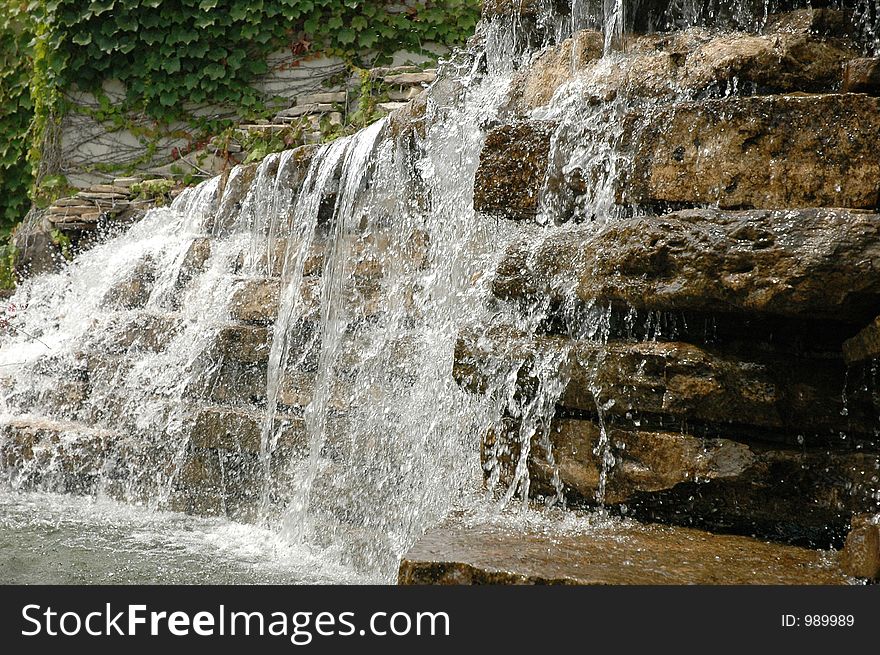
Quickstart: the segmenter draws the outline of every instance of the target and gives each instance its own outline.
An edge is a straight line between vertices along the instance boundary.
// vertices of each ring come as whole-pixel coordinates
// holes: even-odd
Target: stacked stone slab
[[[620,118],[612,145],[633,164],[607,181],[619,216],[599,227],[578,223],[512,244],[500,262],[493,284],[494,297],[514,318],[460,335],[453,372],[462,387],[476,394],[490,390],[499,371],[515,372],[519,397],[526,403],[551,377],[562,381],[553,420],[527,436],[513,415],[484,437],[482,457],[488,476],[510,484],[526,444],[531,494],[553,497],[561,487],[570,505],[603,505],[640,519],[817,547],[842,546],[853,517],[874,515],[880,508],[880,450],[877,391],[872,369],[880,352],[876,315],[880,309],[880,110],[874,68],[843,35],[847,16],[825,10],[772,17],[766,34],[711,34],[697,30],[630,38],[625,56],[612,67],[598,62],[597,36],[588,32],[544,53],[513,82],[506,124],[488,133],[475,184],[475,209],[512,221],[590,219],[573,208],[591,193],[596,171],[553,166],[572,147],[588,148],[595,132],[573,129],[564,115],[533,121],[531,111],[550,100],[575,73],[594,121],[606,112]],[[846,570],[861,577],[875,577],[876,524],[854,519]],[[565,54],[578,44],[583,50],[578,58]]]
[[[271,121],[267,120],[237,125],[234,138],[225,143],[216,138],[209,143],[208,150],[240,164],[247,155],[242,145],[256,136],[269,137],[276,135],[292,138],[306,144],[316,144],[323,141],[325,129],[341,129],[350,123],[350,117],[361,109],[358,105],[364,100],[361,96],[365,92],[374,98],[373,114],[370,118],[387,115],[394,111],[405,107],[412,100],[419,96],[437,77],[437,69],[426,69],[416,66],[376,67],[366,72],[369,85],[365,85],[360,76],[353,76],[343,90],[321,92],[298,96],[292,106],[277,113]]]

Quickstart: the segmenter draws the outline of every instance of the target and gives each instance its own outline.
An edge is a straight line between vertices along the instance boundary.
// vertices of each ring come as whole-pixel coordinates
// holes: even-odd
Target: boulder
[[[779,96],[717,99],[683,103],[657,111],[646,120],[633,116],[633,127],[624,138],[623,148],[632,154],[633,171],[620,190],[619,200],[625,204],[714,204],[721,208],[754,208],[843,207],[875,210],[880,202],[880,99],[856,95]]]
[[[615,427],[613,419],[604,429],[594,421],[560,418],[551,423],[546,436],[541,432],[531,437],[528,464],[531,494],[555,495],[559,484],[570,502],[604,503],[639,518],[701,527],[717,531],[759,535],[769,538],[824,547],[841,540],[850,514],[877,511],[880,507],[876,494],[880,486],[880,454],[818,448],[785,448],[756,441],[747,443],[727,438],[698,438],[689,433]],[[486,471],[495,472],[502,483],[510,483],[521,444],[516,424],[511,423],[507,431],[489,433],[483,445],[483,464]],[[604,481],[604,496],[599,490]]]
[[[537,212],[543,177],[547,169],[549,151],[554,128],[553,122],[525,122],[512,125],[506,125],[494,130],[487,136],[476,174],[474,192],[474,208],[478,211],[518,219],[532,218]]]
[[[880,57],[864,58],[854,59],[846,63],[844,72],[843,91],[847,93],[863,93],[874,96],[880,95]]]
[[[845,360],[850,364],[880,357],[880,315],[874,321],[864,328],[856,335],[843,343],[843,352]]]
[[[880,515],[860,515],[853,517],[850,531],[841,554],[841,567],[849,575],[860,578],[875,580],[880,579]]]
[[[515,378],[520,399],[530,399],[541,393],[557,393],[556,406],[583,415],[595,416],[600,412],[620,425],[634,426],[636,421],[669,426],[699,425],[712,426],[712,432],[732,433],[790,444],[811,443],[826,445],[848,443],[841,433],[870,442],[874,437],[877,416],[867,391],[842,399],[846,370],[843,361],[823,358],[781,356],[757,351],[748,356],[716,352],[696,345],[676,342],[598,342],[550,336],[525,336],[497,329],[484,333],[464,333],[456,345],[453,374],[460,386],[473,393],[484,393]]]
[[[799,209],[768,211],[726,211],[706,209],[682,211],[658,217],[638,217],[611,222],[601,229],[588,226],[550,232],[543,240],[515,243],[497,268],[492,290],[497,297],[527,303],[548,300],[555,303],[570,301],[613,303],[650,310],[694,310],[718,313],[777,315],[811,320],[825,318],[863,326],[877,315],[880,299],[880,214],[836,209]]]

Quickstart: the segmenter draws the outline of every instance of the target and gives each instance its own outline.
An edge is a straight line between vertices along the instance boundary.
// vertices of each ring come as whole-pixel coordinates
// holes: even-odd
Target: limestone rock
[[[880,195],[880,99],[854,95],[788,96],[719,99],[680,104],[657,112],[643,129],[634,128],[630,134],[634,169],[621,192],[621,200],[626,204],[686,203],[714,204],[722,208],[757,208],[840,207],[877,209]]]
[[[117,283],[109,289],[103,300],[104,304],[111,307],[115,306],[125,309],[133,309],[142,308],[147,302],[151,294],[155,277],[154,264],[150,258],[146,258],[137,264],[129,276]]]
[[[568,585],[631,584],[848,584],[849,578],[833,563],[826,562],[823,553],[796,547],[765,543],[748,537],[716,535],[692,529],[641,525],[634,522],[616,522],[575,531],[549,523],[529,530],[500,523],[477,522],[465,519],[457,521],[453,519],[429,531],[403,556],[398,573],[398,584],[564,584]]]
[[[843,352],[845,359],[848,363],[852,363],[880,357],[880,315],[873,322],[864,328],[855,336],[844,342],[843,347]]]
[[[625,53],[616,60],[601,59],[603,48],[603,36],[598,32],[585,31],[545,51],[529,66],[517,73],[511,85],[509,108],[520,114],[547,104],[556,90],[566,82],[578,80],[580,92],[605,101],[621,96],[641,101],[671,102],[685,98],[693,98],[801,92],[831,92],[840,88],[842,65],[856,54],[840,42],[822,40],[808,34],[797,32],[764,35],[736,34],[716,35],[699,27],[667,34],[629,36]]]
[[[234,452],[243,451],[253,453],[260,453],[264,416],[260,413],[211,407],[200,410],[191,430],[192,445],[198,448],[230,450]],[[274,422],[273,437],[277,436],[276,447],[290,449],[294,447],[304,448],[306,443],[305,428],[302,419],[280,416]]]
[[[216,341],[216,348],[219,354],[239,362],[248,363],[262,363],[268,361],[271,342],[271,333],[266,327],[238,325],[232,325],[219,330]]]
[[[553,122],[524,122],[516,124],[503,126],[494,130],[487,136],[476,175],[474,193],[474,206],[476,210],[516,219],[532,218],[538,210],[539,194],[547,165],[551,138],[554,127]]]
[[[841,554],[841,567],[849,575],[856,577],[877,580],[880,576],[880,520],[880,516],[861,515],[853,518],[852,525]]]
[[[601,343],[553,336],[523,336],[495,329],[486,333],[462,334],[456,346],[453,374],[463,389],[480,394],[511,375],[516,376],[519,392],[527,399],[542,391],[538,379],[549,376],[559,382],[557,406],[593,417],[602,405],[604,414],[625,425],[637,419],[679,426],[685,422],[715,425],[729,434],[736,431],[786,443],[798,443],[797,437],[822,444],[839,442],[839,432],[845,428],[851,437],[873,438],[877,418],[869,397],[861,395],[848,398],[847,419],[841,419],[844,404],[839,391],[844,388],[845,368],[842,361],[819,358],[796,358],[756,352],[748,356],[715,352],[692,344],[672,342]]]
[[[426,85],[432,83],[436,78],[436,71],[427,71],[415,73],[403,73],[395,75],[386,76],[384,79],[385,83],[392,85],[406,86],[413,85]]]
[[[246,280],[235,292],[230,303],[230,314],[236,320],[247,322],[265,323],[274,322],[279,310],[280,279],[276,278]]]
[[[880,95],[880,57],[854,59],[846,63],[844,74],[843,91],[847,93],[863,93],[874,96]]]
[[[539,243],[524,242],[511,247],[497,271],[492,290],[499,298],[533,302],[546,298],[559,304],[569,299],[615,303],[652,310],[698,310],[718,313],[765,314],[812,319],[825,318],[863,325],[874,318],[880,305],[880,279],[876,274],[880,261],[880,214],[830,209],[759,211],[725,211],[707,209],[682,211],[664,216],[623,219],[600,229],[586,227],[555,232]]]
[[[532,494],[555,495],[557,482],[561,484],[569,502],[597,503],[604,461],[605,494],[602,500],[609,506],[625,505],[627,514],[640,518],[741,534],[757,534],[771,539],[823,546],[842,538],[848,516],[853,512],[875,512],[880,506],[875,494],[880,486],[880,454],[820,448],[786,448],[759,442],[745,443],[730,438],[699,438],[687,433],[616,427],[616,419],[606,420],[604,448],[600,426],[594,421],[559,418],[550,424],[546,439],[542,431],[531,437],[528,465]],[[485,470],[497,473],[502,484],[510,484],[520,451],[520,436],[516,425],[511,423],[505,432],[488,434],[483,444],[482,457]]]

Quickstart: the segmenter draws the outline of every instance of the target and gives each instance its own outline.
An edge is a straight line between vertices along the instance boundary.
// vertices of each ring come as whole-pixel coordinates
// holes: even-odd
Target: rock
[[[556,525],[547,520],[534,528],[523,528],[522,523],[482,522],[452,519],[426,533],[403,555],[398,574],[398,584],[565,584],[570,585],[675,584],[847,584],[849,580],[836,564],[828,561],[822,552],[763,542],[748,537],[716,535],[692,529],[643,525],[633,522],[612,522],[575,529]]]
[[[536,17],[542,9],[541,4],[541,0],[483,0],[482,7],[482,17],[489,19],[507,16],[532,17]]]
[[[178,316],[152,313],[139,313],[133,317],[124,316],[119,320],[110,320],[101,330],[89,335],[84,342],[84,346],[99,352],[114,355],[139,352],[161,352],[181,330],[181,320]]]
[[[199,237],[194,239],[189,246],[182,262],[176,283],[177,288],[183,288],[192,279],[197,275],[204,272],[207,261],[210,257],[212,251],[211,240],[206,237]]]
[[[613,504],[631,502],[636,493],[670,489],[683,482],[705,482],[718,478],[740,477],[757,459],[747,445],[727,439],[700,439],[684,433],[638,431],[607,428],[608,451],[616,460],[608,472],[603,502]],[[557,419],[552,423],[548,434],[553,460],[551,465],[539,434],[532,437],[529,466],[532,484],[544,493],[553,493],[555,474],[569,494],[592,501],[599,491],[603,452],[600,442],[602,434],[599,424],[588,420]],[[518,435],[515,431],[499,436],[493,432],[484,443],[482,451],[484,467],[490,465],[500,452],[511,453],[510,461],[500,460],[503,483],[512,479],[513,467],[519,455]]]
[[[56,200],[52,203],[53,207],[78,207],[94,209],[94,204],[87,201],[79,197],[74,196],[74,197],[61,198]]]
[[[855,336],[849,339],[843,343],[843,352],[845,360],[850,364],[874,358],[880,357],[880,315],[873,322],[863,329]]]
[[[840,207],[877,209],[880,195],[880,100],[856,95],[790,96],[782,96],[720,99],[681,104],[656,112],[644,129],[634,128],[629,135],[634,170],[620,194],[621,202],[652,205],[665,203],[714,204],[721,208],[751,208]],[[537,180],[533,177],[529,188],[535,189]]]
[[[725,354],[682,342],[602,343],[554,336],[523,336],[496,328],[484,334],[461,334],[456,347],[452,376],[469,392],[481,394],[514,376],[522,398],[532,398],[541,391],[558,393],[557,407],[594,417],[602,405],[605,417],[614,417],[616,424],[633,426],[635,421],[657,425],[711,425],[715,431],[786,443],[841,444],[840,432],[869,441],[875,437],[876,413],[867,394],[855,394],[847,400],[846,418],[842,418],[844,403],[840,392],[844,388],[846,369],[842,361],[821,358],[781,356],[756,351],[748,354]],[[558,386],[547,389],[540,386],[537,371]]]
[[[127,187],[112,185],[99,184],[89,187],[86,191],[87,193],[94,194],[108,194],[126,196],[130,194],[130,189]]]
[[[338,92],[328,92],[299,96],[297,98],[297,105],[328,104],[332,104],[337,103],[342,104],[347,102],[347,91],[340,91]]]
[[[260,413],[220,408],[203,408],[198,414],[191,430],[191,442],[195,448],[226,450],[236,452],[260,453],[264,416]],[[295,447],[303,451],[308,444],[303,419],[281,416],[275,420],[272,437],[277,438],[273,448],[271,444],[266,447],[272,450],[281,448],[288,452]]]
[[[95,205],[91,204],[87,205],[75,205],[67,206],[56,203],[49,207],[49,214],[56,216],[78,216],[95,212]]]
[[[437,76],[436,71],[425,71],[417,73],[403,73],[387,76],[383,79],[386,84],[398,86],[423,85],[427,85],[433,82]]]
[[[54,224],[67,224],[67,226],[72,228],[75,225],[91,223],[95,223],[99,221],[103,214],[100,212],[91,211],[78,214],[58,214],[50,212],[47,216],[49,221]]]
[[[863,515],[853,517],[851,528],[841,554],[841,566],[844,572],[854,577],[863,578],[874,580],[880,579],[880,519],[880,515],[873,516]]]
[[[604,37],[601,33],[593,31],[582,31],[557,46],[549,48],[535,60],[533,64],[516,74],[511,84],[508,104],[520,113],[545,105],[550,101],[556,90],[589,64],[602,57],[604,45]]]
[[[255,326],[233,325],[220,329],[216,339],[216,349],[219,355],[244,363],[264,363],[268,361],[271,342],[271,332],[264,327]]]
[[[875,495],[880,487],[880,454],[811,448],[789,449],[756,442],[748,444],[728,438],[699,438],[687,433],[615,427],[613,418],[606,427],[607,447],[602,448],[600,426],[592,421],[559,418],[551,423],[548,435],[553,460],[549,458],[542,433],[532,437],[528,461],[531,494],[556,495],[556,483],[561,485],[569,502],[595,504],[598,500],[604,460],[606,464],[604,503],[608,506],[623,506],[626,513],[637,518],[768,538],[823,547],[842,538],[850,513],[880,510],[880,502]],[[496,473],[501,483],[510,485],[520,450],[520,438],[516,424],[508,422],[506,431],[487,435],[481,452],[485,471]]]
[[[725,211],[707,209],[681,211],[664,216],[622,219],[597,230],[590,226],[553,233],[540,243],[522,242],[511,247],[497,270],[492,289],[497,297],[531,303],[546,299],[559,305],[567,301],[614,303],[651,310],[697,310],[711,313],[766,314],[814,320],[824,318],[862,325],[875,318],[880,302],[880,280],[875,273],[880,263],[880,214],[834,209],[799,209],[767,211]]]
[[[130,310],[144,307],[149,299],[155,279],[154,265],[151,259],[147,257],[138,263],[127,277],[113,285],[104,296],[103,304],[108,307],[116,307]]]
[[[397,91],[393,90],[388,92],[388,99],[394,102],[407,102],[420,95],[424,90],[420,87],[411,87],[401,91]]]
[[[121,200],[128,200],[128,190],[126,189],[124,193],[117,193],[95,192],[84,191],[76,194],[76,197],[85,200],[104,200],[108,201]]]
[[[113,185],[128,190],[135,184],[137,184],[143,181],[142,178],[136,177],[122,177],[113,179]]]
[[[407,104],[403,102],[382,102],[377,104],[377,108],[381,111],[389,113],[395,111],[404,107]]]
[[[532,218],[539,208],[539,195],[542,184],[535,181],[542,180],[547,168],[551,139],[555,126],[554,122],[538,122],[532,121],[503,126],[492,131],[487,137],[480,155],[480,162],[476,174],[474,192],[474,208],[478,211],[520,220]]]
[[[334,105],[329,103],[313,103],[298,105],[280,112],[276,115],[276,119],[284,119],[297,118],[306,114],[327,113],[334,110]]]
[[[13,233],[12,240],[16,252],[14,266],[15,275],[19,279],[56,271],[64,260],[61,254],[60,249],[54,242],[48,231],[23,222]]]
[[[823,7],[817,8],[802,9],[784,13],[772,14],[768,17],[766,31],[776,34],[795,33],[803,33],[821,36],[846,37],[850,35],[853,28],[852,16],[849,12]]]
[[[246,280],[243,284],[236,289],[230,302],[230,313],[233,319],[246,322],[263,323],[269,323],[274,322],[278,314],[281,279],[276,278]]]
[[[863,93],[874,96],[880,95],[880,57],[855,59],[848,62],[845,67],[842,91],[846,93]]]
[[[549,102],[557,89],[565,83],[576,79],[580,82],[572,90],[605,102],[621,96],[630,99],[672,102],[686,98],[761,95],[797,92],[835,92],[840,86],[842,65],[857,54],[839,42],[825,41],[801,32],[759,35],[735,33],[718,35],[700,28],[690,28],[679,32],[633,36],[629,38],[626,51],[616,60],[602,59],[604,39],[601,33],[588,31],[578,33],[571,39],[547,49],[530,65],[517,73],[512,82],[508,105],[515,113],[522,115]]]

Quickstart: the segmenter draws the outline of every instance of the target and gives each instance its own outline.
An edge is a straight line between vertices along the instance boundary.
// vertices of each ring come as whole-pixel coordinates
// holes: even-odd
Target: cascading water
[[[622,66],[628,29],[708,24],[732,19],[740,27],[761,28],[775,3],[641,2],[575,0],[567,12],[551,1],[531,18],[510,15],[482,24],[474,53],[460,53],[443,65],[439,81],[426,93],[424,113],[395,116],[327,145],[270,155],[258,166],[242,166],[183,193],[170,208],[155,210],[129,231],[82,254],[61,272],[25,281],[11,300],[16,312],[0,345],[4,422],[31,424],[34,444],[3,443],[4,473],[13,488],[105,495],[161,509],[205,511],[255,522],[315,556],[340,563],[375,580],[392,580],[398,558],[413,540],[480,484],[478,445],[488,432],[515,429],[518,453],[499,449],[488,457],[489,486],[501,482],[500,461],[513,456],[513,472],[497,497],[503,503],[530,496],[529,453],[536,445],[555,466],[548,431],[565,384],[570,352],[526,353],[489,371],[483,396],[464,393],[452,378],[451,367],[458,335],[480,324],[533,333],[554,314],[564,317],[564,333],[603,344],[611,329],[611,308],[579,304],[572,288],[560,291],[572,301],[561,308],[540,303],[517,313],[489,299],[490,276],[509,242],[529,237],[535,244],[566,229],[564,221],[614,221],[620,177],[633,166],[621,144],[636,94],[623,91],[602,106],[590,100],[609,93],[607,82]],[[502,222],[474,211],[473,183],[487,129],[503,113],[516,67],[532,58],[535,48],[570,38],[576,52],[581,30],[604,27],[604,55],[585,76],[561,87],[549,105],[533,110],[531,118],[557,122],[537,224]],[[596,498],[602,503],[608,468],[614,465],[601,417],[609,408],[598,385],[592,389],[602,430],[599,446],[603,469]],[[862,1],[856,7],[867,49],[876,47],[877,4]],[[240,308],[261,288],[274,315],[254,317]],[[564,502],[557,475],[549,500]],[[39,440],[43,424],[53,426],[55,437]],[[205,492],[196,499],[186,493],[194,484]],[[523,379],[531,381],[527,398],[519,392]],[[687,95],[674,87],[656,94]]]

